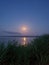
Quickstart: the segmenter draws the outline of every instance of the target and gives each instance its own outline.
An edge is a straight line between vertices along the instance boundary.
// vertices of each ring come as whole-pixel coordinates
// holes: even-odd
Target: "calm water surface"
[[[29,37],[0,37],[0,42],[5,42],[6,45],[8,41],[14,41],[12,40],[19,41],[17,42],[23,45],[27,44],[29,42],[35,38]]]

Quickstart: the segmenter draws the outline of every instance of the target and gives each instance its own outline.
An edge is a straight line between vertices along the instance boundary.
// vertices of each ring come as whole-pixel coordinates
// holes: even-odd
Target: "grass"
[[[18,46],[17,47],[17,43],[16,41],[13,45],[13,42],[10,42],[9,44],[9,41],[7,46],[5,46],[3,42],[2,45],[0,42],[0,65],[48,65],[49,63],[49,35],[42,35],[44,36],[40,36],[39,38],[34,39],[34,41],[32,41],[29,45],[25,46],[20,45]]]

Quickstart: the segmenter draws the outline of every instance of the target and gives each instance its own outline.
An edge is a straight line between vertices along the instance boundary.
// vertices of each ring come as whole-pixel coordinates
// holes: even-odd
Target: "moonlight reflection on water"
[[[0,42],[4,42],[7,46],[9,40],[10,41],[14,41],[12,40],[18,41],[18,44],[22,45],[26,45],[31,42],[34,38],[32,37],[27,37],[23,36],[25,37],[0,37]]]
[[[22,40],[22,45],[25,45],[27,41],[27,39],[28,38],[24,37],[20,40]]]
[[[27,38],[25,37],[23,38],[24,42],[23,44],[25,45],[27,40]]]

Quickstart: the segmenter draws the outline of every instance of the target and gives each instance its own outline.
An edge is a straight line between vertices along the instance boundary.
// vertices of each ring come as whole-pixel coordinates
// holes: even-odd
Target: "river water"
[[[32,37],[0,37],[0,42],[4,42],[6,45],[8,41],[13,41],[14,40],[19,42],[17,43],[24,45],[30,42],[35,38]]]

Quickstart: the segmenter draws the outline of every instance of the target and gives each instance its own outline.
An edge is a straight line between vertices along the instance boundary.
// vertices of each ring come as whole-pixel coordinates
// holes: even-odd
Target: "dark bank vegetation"
[[[31,41],[31,43],[26,46],[22,46],[22,45],[17,46],[17,42],[13,44],[11,43],[13,42],[8,42],[9,44],[5,47],[4,43],[0,44],[0,65],[49,65],[49,35],[44,35],[39,37],[35,39],[33,40],[35,41]]]

